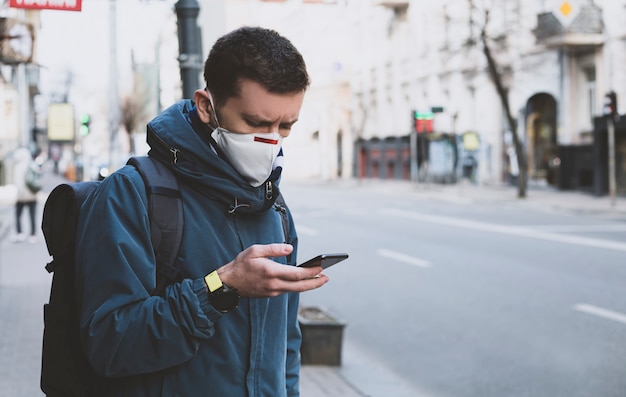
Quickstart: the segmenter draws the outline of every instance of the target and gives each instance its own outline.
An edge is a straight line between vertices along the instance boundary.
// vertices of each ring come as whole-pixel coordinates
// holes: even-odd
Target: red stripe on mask
[[[257,142],[269,144],[275,145],[278,144],[278,140],[259,137],[255,136],[254,139],[255,142]]]

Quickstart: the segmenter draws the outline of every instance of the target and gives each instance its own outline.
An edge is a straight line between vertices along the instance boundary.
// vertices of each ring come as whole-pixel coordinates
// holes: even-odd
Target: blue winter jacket
[[[184,278],[181,282],[168,286],[163,296],[151,296],[156,284],[155,256],[151,245],[146,192],[141,177],[133,166],[127,166],[106,178],[99,189],[84,203],[77,233],[77,279],[82,345],[90,362],[96,371],[110,379],[109,396],[262,397],[298,396],[300,332],[297,320],[298,294],[285,294],[272,298],[251,299],[242,298],[237,309],[222,315],[210,305],[203,278],[207,274],[230,261],[240,252],[251,245],[285,242],[281,217],[274,204],[279,189],[274,183],[253,188],[225,161],[218,157],[207,143],[208,132],[192,128],[186,116],[193,106],[192,101],[181,101],[168,109],[148,124],[149,154],[165,160],[178,177],[183,201],[184,231],[177,264]],[[289,243],[297,247],[296,235],[290,215]],[[294,265],[296,256],[294,250],[288,265]],[[287,257],[278,257],[275,261],[287,264]]]

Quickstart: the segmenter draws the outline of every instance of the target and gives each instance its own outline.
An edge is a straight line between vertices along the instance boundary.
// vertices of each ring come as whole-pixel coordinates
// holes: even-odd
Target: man
[[[103,180],[101,188],[85,203],[86,213],[78,224],[77,256],[82,345],[95,370],[108,378],[106,395],[131,396],[277,397],[298,395],[300,333],[297,321],[298,293],[320,287],[328,281],[321,268],[295,268],[297,237],[291,220],[287,238],[275,202],[279,192],[281,144],[298,118],[309,79],[302,56],[287,39],[268,29],[245,27],[218,38],[205,63],[206,89],[194,92],[194,101],[180,101],[148,123],[149,154],[170,165],[180,184],[184,217],[184,232],[176,266],[181,270],[182,280],[167,287],[162,296],[150,296],[155,287],[155,257],[151,243],[145,186],[135,168],[127,166]]]

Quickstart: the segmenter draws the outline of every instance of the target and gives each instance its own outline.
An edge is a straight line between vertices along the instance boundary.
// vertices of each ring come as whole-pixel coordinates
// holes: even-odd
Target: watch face
[[[229,311],[237,307],[240,298],[237,292],[233,289],[227,287],[215,292],[211,300],[211,304],[212,304],[214,308],[220,311],[225,312]]]

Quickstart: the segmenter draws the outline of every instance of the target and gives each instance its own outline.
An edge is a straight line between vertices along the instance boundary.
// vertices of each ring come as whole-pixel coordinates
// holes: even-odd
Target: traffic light
[[[89,115],[87,114],[83,114],[80,119],[81,124],[80,127],[79,131],[81,136],[87,136],[90,132],[90,127],[91,119]]]
[[[423,112],[417,111],[413,111],[413,125],[415,132],[420,133],[425,133],[423,132],[429,133],[433,132],[433,123],[434,113],[431,111]]]
[[[617,96],[615,92],[611,91],[605,95],[604,103],[603,114],[607,116],[613,116],[617,115]]]

